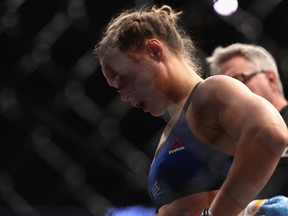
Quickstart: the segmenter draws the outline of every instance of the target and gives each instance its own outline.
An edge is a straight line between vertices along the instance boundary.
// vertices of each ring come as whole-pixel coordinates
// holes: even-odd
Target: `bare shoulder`
[[[203,89],[202,100],[201,104],[206,104],[215,108],[215,114],[219,116],[219,119],[224,120],[230,124],[232,119],[234,121],[238,116],[239,122],[243,122],[245,120],[251,122],[252,118],[256,122],[266,122],[278,120],[280,119],[280,115],[276,108],[272,104],[262,97],[258,95],[253,93],[246,85],[239,81],[231,77],[224,75],[217,75],[206,78],[203,82]]]
[[[238,93],[236,94],[243,92],[246,94],[247,93],[251,93],[251,92],[248,87],[239,81],[231,77],[224,75],[215,75],[205,79],[202,84],[205,89],[205,92],[210,93],[219,94],[221,94],[226,93],[224,94],[228,96],[230,92],[232,94],[234,93]]]
[[[254,118],[258,117],[260,113],[264,115],[271,115],[272,112],[274,116],[278,112],[275,107],[265,99],[253,93],[246,85],[239,81],[231,77],[224,75],[216,75],[206,78],[201,84],[198,93],[197,97],[195,98],[197,107],[205,107],[205,110],[213,111],[216,116],[227,114],[226,116],[239,116],[239,118],[244,118],[244,116],[251,119],[251,115]]]
[[[196,95],[195,100],[193,98],[193,101],[202,106],[206,104],[206,105],[213,106],[223,103],[229,102],[233,102],[233,100],[244,98],[254,97],[254,94],[250,91],[248,87],[239,81],[231,77],[224,75],[215,75],[210,77],[209,77],[202,81],[202,82],[199,86],[196,92],[195,91]]]

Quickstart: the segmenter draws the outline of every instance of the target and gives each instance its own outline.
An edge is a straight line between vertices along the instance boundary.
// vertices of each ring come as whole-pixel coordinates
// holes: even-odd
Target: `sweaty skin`
[[[216,76],[203,80],[197,75],[193,75],[189,72],[182,73],[185,78],[179,75],[175,76],[175,69],[177,65],[185,72],[188,67],[168,52],[161,60],[152,60],[149,54],[141,56],[142,61],[131,60],[127,55],[117,51],[108,53],[101,61],[104,75],[111,86],[120,90],[121,98],[136,108],[139,101],[144,101],[145,110],[155,116],[163,115],[167,110],[172,118],[164,131],[156,152],[161,148],[161,142],[166,138],[178,117],[179,113],[191,90],[198,81],[203,81],[195,93],[195,97],[187,112],[187,121],[192,132],[204,143],[223,152],[235,156],[228,177],[215,198],[215,192],[205,192],[184,197],[164,206],[159,209],[158,216],[166,216],[168,208],[171,215],[192,214],[198,215],[202,209],[211,204],[211,211],[218,215],[225,215],[226,209],[231,208],[231,215],[238,215],[265,184],[271,175],[285,146],[283,140],[287,138],[287,134],[283,135],[283,128],[287,129],[277,110],[264,99],[254,94],[242,83],[228,76]],[[138,83],[147,82],[147,90],[138,88]],[[283,145],[275,145],[275,143],[283,143]],[[253,168],[257,166],[257,173]],[[203,199],[207,202],[198,202]],[[169,87],[165,86],[168,81]],[[173,96],[171,93],[173,88]],[[269,156],[270,160],[266,160]]]
[[[201,81],[186,112],[185,119],[192,134],[205,145],[234,157],[228,175],[219,190],[207,191],[191,194],[172,200],[159,208],[158,216],[176,215],[181,216],[199,215],[203,209],[209,207],[214,216],[237,216],[258,194],[271,176],[280,158],[288,140],[287,128],[277,109],[265,99],[253,93],[240,81],[225,75],[213,76],[203,80],[198,73],[197,64],[192,60],[194,55],[192,42],[182,32],[178,31],[177,20],[179,13],[175,13],[170,7],[165,5],[158,9],[154,8],[147,11],[133,11],[125,13],[114,19],[109,25],[102,40],[97,47],[97,51],[105,78],[110,86],[118,90],[123,101],[130,103],[134,108],[139,108],[155,117],[160,117],[167,113],[170,117],[164,130],[154,155],[161,152],[164,143],[173,128],[192,89]],[[169,173],[165,168],[160,171]]]

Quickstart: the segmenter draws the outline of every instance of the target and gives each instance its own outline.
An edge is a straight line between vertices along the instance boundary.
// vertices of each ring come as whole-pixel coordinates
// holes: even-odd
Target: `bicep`
[[[242,83],[224,80],[224,81],[219,89],[215,94],[217,106],[216,116],[219,125],[223,130],[223,134],[226,134],[226,137],[229,137],[230,143],[221,143],[230,148],[230,151],[235,152],[241,143],[248,143],[253,141],[258,142],[265,141],[266,136],[270,138],[272,133],[276,132],[275,128],[282,124],[280,115],[274,106],[265,99],[253,93]],[[258,136],[260,133],[262,137]]]

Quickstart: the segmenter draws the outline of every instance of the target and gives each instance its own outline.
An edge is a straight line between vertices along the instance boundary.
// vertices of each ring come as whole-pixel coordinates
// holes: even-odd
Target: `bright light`
[[[238,6],[238,1],[236,0],[214,0],[214,10],[219,14],[223,16],[228,16],[235,12],[237,10]]]

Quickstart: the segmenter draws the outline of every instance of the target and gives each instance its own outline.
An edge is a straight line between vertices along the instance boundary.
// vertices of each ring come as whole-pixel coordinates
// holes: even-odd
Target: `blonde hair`
[[[169,50],[183,58],[198,72],[200,69],[198,66],[198,61],[195,56],[196,49],[190,37],[186,33],[178,24],[182,11],[174,11],[169,5],[162,5],[161,7],[144,5],[140,7],[124,11],[113,18],[111,20],[104,32],[101,39],[95,47],[93,53],[96,57],[100,58],[104,53],[107,48],[116,48],[124,52],[134,51],[139,52],[144,49],[145,43],[147,39],[156,38],[165,44]]]
[[[270,70],[275,73],[277,79],[277,83],[279,91],[283,94],[283,88],[282,83],[280,79],[276,62],[272,55],[268,51],[262,47],[257,45],[251,44],[235,43],[226,47],[218,46],[213,52],[211,56],[206,59],[210,67],[210,71],[211,75],[221,74],[221,72],[219,69],[221,65],[226,61],[233,57],[237,56],[241,56],[253,64],[257,70],[264,70],[262,71]]]

